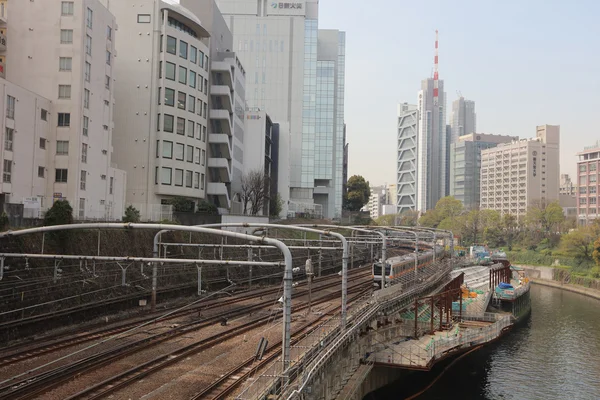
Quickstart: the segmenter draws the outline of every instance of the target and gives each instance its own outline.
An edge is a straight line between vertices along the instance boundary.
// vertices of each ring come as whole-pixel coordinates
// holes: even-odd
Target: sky
[[[435,29],[439,30],[439,77],[444,80],[448,122],[451,114],[451,105],[459,90],[466,99],[475,101],[478,132],[511,135],[527,138],[534,137],[536,125],[548,124],[561,126],[560,171],[575,176],[577,153],[600,139],[597,120],[600,113],[600,24],[596,23],[600,12],[600,1],[529,0],[525,1],[459,0],[377,0],[319,0],[319,29],[340,29],[346,32],[346,73],[345,116],[349,146],[349,175],[362,175],[373,185],[396,183],[397,104],[405,101],[415,105],[421,80],[432,76],[434,51]]]

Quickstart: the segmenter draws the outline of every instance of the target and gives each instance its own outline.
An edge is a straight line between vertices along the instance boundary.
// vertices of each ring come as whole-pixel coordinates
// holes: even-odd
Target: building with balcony
[[[481,150],[480,204],[480,209],[493,209],[505,214],[511,214],[519,218],[525,217],[528,207],[537,203],[546,204],[559,199],[559,182],[560,168],[559,164],[560,126],[543,125],[536,128],[536,137],[532,139],[524,139]]]
[[[72,1],[46,0],[42,1],[15,1],[5,2],[0,28],[6,37],[6,54],[0,54],[6,65],[7,80],[51,101],[52,105],[46,114],[49,127],[45,143],[47,179],[45,206],[51,205],[51,199],[66,199],[72,204],[75,219],[121,220],[124,210],[125,172],[115,168],[113,156],[113,116],[115,81],[115,41],[116,21],[114,16],[99,0]],[[35,133],[31,133],[30,144],[35,147]],[[29,115],[36,119],[41,109]],[[17,98],[16,108],[21,107],[21,99]],[[38,175],[37,166],[33,166],[33,174]],[[15,174],[20,167],[18,160],[15,166]],[[11,47],[10,40],[19,44]],[[5,13],[10,8],[10,19]],[[16,131],[24,133],[17,125]]]
[[[518,137],[503,135],[497,135],[477,133],[470,134],[461,136],[454,142],[450,146],[450,166],[449,170],[450,182],[450,186],[449,195],[461,201],[466,209],[475,209],[479,208],[480,190],[481,150],[494,147],[501,143],[508,143],[518,140]]]
[[[23,216],[29,218],[41,218],[41,211],[51,205],[52,197],[47,196],[48,191],[52,188],[53,177],[52,171],[47,168],[47,151],[52,130],[50,112],[52,105],[49,100],[5,80],[0,78],[0,90],[4,95],[0,97],[0,133],[2,137],[0,141],[0,152],[3,156],[1,167],[2,173],[2,179],[0,183],[0,214],[4,209],[4,204],[23,204],[24,210]]]
[[[115,87],[115,96],[118,106],[115,110],[115,159],[119,167],[127,170],[128,180],[126,195],[127,203],[139,209],[144,220],[161,220],[166,206],[176,197],[187,198],[190,211],[202,200],[206,198],[209,76],[209,34],[196,15],[174,0],[141,0],[134,3],[118,1],[107,2],[110,10],[119,20],[118,35],[125,39],[117,41],[118,62],[114,70],[119,79]]]
[[[595,144],[584,148],[582,152],[578,153],[577,170],[577,182],[578,188],[576,196],[577,218],[579,226],[585,226],[590,224],[593,220],[597,219],[600,215],[598,211],[598,172],[599,174],[598,163],[600,160],[600,141]]]

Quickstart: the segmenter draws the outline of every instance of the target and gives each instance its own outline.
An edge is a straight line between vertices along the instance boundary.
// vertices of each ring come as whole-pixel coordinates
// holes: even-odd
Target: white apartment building
[[[398,105],[398,122],[397,145],[397,176],[396,199],[397,211],[400,213],[410,210],[417,210],[417,151],[418,133],[419,111],[416,105],[412,105],[404,103]]]
[[[111,1],[106,3],[119,22],[117,48],[119,60],[114,70],[118,79],[115,85],[115,95],[118,106],[115,110],[115,159],[119,167],[127,170],[128,182],[126,194],[127,204],[131,204],[140,210],[143,219],[159,220],[164,218],[166,204],[176,196],[184,197],[196,204],[206,196],[209,76],[209,34],[196,15],[179,4],[179,0],[138,0],[133,3],[126,1]]]
[[[543,125],[536,128],[536,137],[532,139],[525,139],[504,144],[481,151],[480,208],[497,210],[503,214],[511,214],[519,218],[526,214],[528,207],[538,202],[545,203],[559,200],[559,182],[560,168],[559,164],[560,126]]]
[[[122,219],[124,207],[125,172],[115,168],[112,158],[114,87],[115,38],[116,24],[115,17],[97,0],[62,1],[58,0],[30,1],[11,0],[5,3],[6,45],[7,49],[1,60],[6,64],[6,80],[36,93],[52,102],[47,118],[49,126],[46,147],[46,164],[48,180],[46,198],[66,199],[72,204],[75,219]],[[35,167],[31,174],[39,173]],[[18,100],[16,108],[21,108]]]
[[[0,141],[0,148],[3,155],[2,166],[2,177],[0,193],[0,214],[5,203],[24,204],[24,216],[30,218],[39,218],[41,210],[52,204],[47,197],[47,190],[52,188],[53,177],[47,166],[48,155],[47,150],[52,130],[50,116],[51,104],[49,100],[0,78],[0,90],[3,94],[0,98],[0,133],[3,137]]]
[[[434,95],[434,79],[430,78],[422,81],[422,89],[418,95],[418,107],[419,111],[417,153],[417,210],[421,212],[434,208],[438,200],[446,195],[447,167],[447,136],[446,125],[444,81],[439,79],[439,95],[436,103]]]
[[[314,165],[310,161],[310,154],[314,151],[316,126],[318,37],[318,0],[298,0],[291,2],[273,2],[265,0],[218,0],[217,3],[233,35],[234,50],[239,56],[246,71],[246,102],[249,107],[267,111],[273,120],[289,125],[289,137],[280,135],[280,147],[289,148],[290,182],[285,186],[292,187],[288,193],[281,181],[279,185],[280,194],[284,202],[289,204],[291,212],[311,212],[315,184]]]

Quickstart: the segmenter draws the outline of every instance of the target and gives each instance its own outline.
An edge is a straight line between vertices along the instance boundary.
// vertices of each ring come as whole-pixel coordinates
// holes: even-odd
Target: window
[[[44,138],[40,138],[39,143],[39,148],[41,149],[45,149],[46,147],[46,139]]]
[[[85,198],[80,198],[79,201],[79,212],[78,214],[79,218],[85,218]]]
[[[183,186],[183,170],[181,169],[175,169],[175,175],[174,182],[175,186]]]
[[[44,178],[45,176],[45,168],[43,166],[39,166],[38,169],[38,177],[40,178]]]
[[[579,165],[579,171],[582,172],[586,172],[587,168],[588,167],[584,164],[580,164],[582,165]]]
[[[196,74],[195,72],[190,70],[189,73],[189,86],[193,88],[196,88]]]
[[[105,77],[105,87],[106,89],[110,89],[110,78],[107,74]]]
[[[187,135],[192,138],[194,137],[194,121],[190,120],[188,120]]]
[[[62,28],[60,38],[61,44],[72,44],[73,42],[73,30],[63,29]]]
[[[61,127],[69,127],[70,125],[70,113],[58,113],[58,126]]]
[[[46,121],[47,121],[47,117],[48,111],[44,109],[41,109],[41,117],[40,115],[41,120]]]
[[[169,141],[163,141],[162,154],[162,156],[163,158],[172,159],[173,155],[173,142]]]
[[[167,52],[171,54],[176,54],[176,51],[177,39],[173,37],[169,36],[167,36]]]
[[[14,119],[15,109],[16,100],[14,96],[7,95],[7,100],[6,117],[10,119]]]
[[[180,66],[179,67],[179,82],[183,84],[186,84],[187,82],[187,68]]]
[[[84,116],[83,119],[83,136],[88,136],[89,118],[86,116]]]
[[[208,80],[206,79],[204,79],[204,94],[207,94],[208,88]]]
[[[195,113],[195,109],[196,101],[195,97],[189,95],[188,104],[188,111],[192,113]],[[192,131],[192,138],[193,136],[193,129]]]
[[[70,99],[71,97],[71,85],[59,85],[58,96],[59,99]]]
[[[187,97],[186,93],[182,92],[178,92],[178,108],[184,110],[186,109],[186,101]]]
[[[91,56],[92,54],[92,38],[88,35],[86,35],[86,54]]]
[[[165,105],[174,107],[173,106],[175,105],[175,92],[174,90],[169,88],[165,88]]]
[[[201,150],[200,148],[196,148],[194,154],[195,156],[194,161],[196,164],[200,164],[200,158]]]
[[[58,140],[56,143],[56,155],[68,155],[69,141]]]
[[[62,1],[61,4],[61,15],[64,16],[72,16],[74,12],[74,2],[72,1]]]
[[[106,63],[107,65],[111,65],[111,53],[110,51],[106,51]]]
[[[186,161],[192,163],[193,163],[194,153],[194,147],[189,145],[187,147],[187,154]]]
[[[175,81],[175,65],[174,63],[166,62],[165,77],[165,78],[170,80]]]
[[[201,164],[204,165],[205,165],[206,157],[206,151],[204,150],[200,151],[202,152],[201,159]]]
[[[209,62],[208,56],[205,56],[204,68],[206,72],[207,70],[208,72],[208,60]]]
[[[110,177],[109,184],[109,194],[113,194],[114,181],[114,177]]]
[[[13,150],[14,130],[10,128],[7,127],[6,129],[4,145],[4,150],[9,151],[13,151]]]
[[[166,185],[171,185],[172,183],[172,168],[164,167],[162,167],[161,174],[161,184]]]
[[[202,134],[201,126],[200,124],[196,124],[196,138],[199,140],[201,140]]]
[[[201,189],[204,190],[204,188],[205,174],[203,173],[202,172],[200,181],[201,185]]]
[[[192,182],[193,172],[191,171],[187,171],[186,169],[185,174],[185,183],[186,187],[192,188]]]
[[[84,89],[84,108],[89,109],[90,96],[90,92],[88,89]]]
[[[188,49],[188,45],[186,42],[182,41],[180,41],[180,49],[179,54],[181,58],[187,59]]]
[[[202,141],[205,142],[206,142],[207,131],[207,127],[205,126],[203,126],[203,132]]]
[[[90,82],[91,74],[91,64],[87,62],[85,64],[85,72],[84,70],[85,80],[86,82]]]
[[[81,160],[82,163],[87,163],[87,156],[88,146],[86,143],[82,143]]]
[[[60,57],[59,60],[59,71],[71,71],[72,69],[72,58],[70,57]]]
[[[201,51],[199,51],[199,61],[198,59],[200,67],[203,68],[204,66],[204,58],[205,56],[203,52]]]
[[[163,131],[172,133],[174,128],[174,116],[166,114],[165,113],[163,120],[164,120],[163,125]]]
[[[104,104],[105,106],[109,106],[109,101],[108,100],[104,100]]]
[[[87,12],[86,25],[88,28],[92,29],[93,23],[93,11],[89,8],[87,8]]]
[[[137,22],[140,23],[150,23],[151,21],[151,15],[149,14],[138,14],[137,17]]]
[[[200,173],[196,172],[194,174],[194,187],[195,189],[199,189],[199,187]]]
[[[184,159],[184,148],[185,148],[184,144],[180,143],[176,143],[175,148],[175,158],[176,160],[183,161]]]
[[[177,120],[177,134],[184,135],[185,135],[186,121],[184,118],[178,117]]]
[[[68,170],[66,169],[56,169],[55,172],[55,182],[60,183],[67,183],[68,177]]]
[[[158,89],[158,104],[161,105],[162,103],[162,89],[160,86]]]
[[[197,60],[197,50],[194,46],[190,46],[190,56],[189,61],[195,64],[196,64]]]
[[[7,183],[11,183],[12,165],[12,160],[4,160],[3,167],[3,182]]]
[[[80,189],[82,190],[86,190],[86,184],[87,172],[83,170],[82,169],[80,176]]]
[[[107,26],[106,34],[107,40],[112,41],[112,28],[111,26]]]
[[[204,82],[201,76],[198,76],[199,84],[199,88],[197,89],[201,92],[203,92],[203,82]]]
[[[207,103],[204,103],[203,106],[203,112],[204,118],[207,118]]]

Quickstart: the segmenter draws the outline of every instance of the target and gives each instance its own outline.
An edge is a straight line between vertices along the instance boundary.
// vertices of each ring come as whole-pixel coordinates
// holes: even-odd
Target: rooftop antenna
[[[439,101],[438,96],[438,41],[438,30],[436,30],[435,48],[434,65],[434,74],[433,81],[434,79],[433,98],[434,106],[438,106]]]

